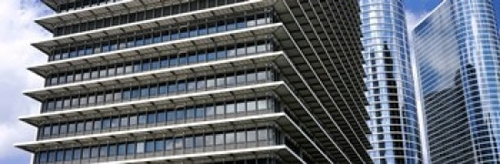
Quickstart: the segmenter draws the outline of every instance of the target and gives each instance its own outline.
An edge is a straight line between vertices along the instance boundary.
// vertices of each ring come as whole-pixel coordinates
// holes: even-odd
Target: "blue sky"
[[[34,114],[39,111],[39,103],[22,95],[23,91],[34,89],[41,88],[43,83],[41,78],[26,70],[27,67],[46,62],[46,56],[42,54],[37,50],[29,46],[30,43],[44,39],[51,38],[49,34],[33,22],[34,19],[52,13],[48,9],[39,3],[39,0],[0,0],[0,7],[0,94],[0,125],[0,164],[8,164],[29,163],[31,156],[27,153],[13,147],[13,144],[16,143],[33,140],[35,129],[32,127],[17,120],[17,117],[27,115]],[[437,0],[406,0],[405,4],[407,9],[408,21],[410,27],[441,1]],[[498,7],[500,7],[500,0],[494,0]]]

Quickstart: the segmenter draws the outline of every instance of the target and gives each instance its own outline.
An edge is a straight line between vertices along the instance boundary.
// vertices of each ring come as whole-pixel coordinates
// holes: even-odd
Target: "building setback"
[[[500,131],[498,131],[500,124],[500,62],[499,39],[497,23],[492,0],[467,1],[463,0],[445,0],[418,24],[413,30],[415,53],[417,58],[422,89],[422,93],[427,123],[431,159],[433,163],[500,163]]]
[[[57,13],[35,20],[39,24],[54,34],[54,38],[32,44],[37,48],[48,55],[49,62],[28,69],[46,79],[44,88],[25,92],[26,95],[43,103],[40,114],[19,117],[19,119],[38,128],[36,141],[15,144],[20,148],[34,154],[33,163],[38,164],[83,163],[184,163],[248,164],[341,163],[372,163],[367,151],[370,147],[366,134],[370,133],[365,121],[369,118],[363,107],[367,104],[364,91],[360,33],[359,4],[355,1],[244,0],[64,0],[41,0]]]
[[[375,163],[380,164],[392,163],[403,164],[413,164],[422,163],[422,150],[420,142],[420,134],[415,97],[415,88],[412,75],[412,70],[405,16],[403,5],[403,0],[360,0],[362,25],[361,27],[363,36],[362,41],[364,48],[363,55],[365,60],[366,84],[368,88],[366,93],[368,98],[369,104],[366,108],[371,118],[368,123],[372,133],[368,135],[370,141],[373,149],[369,149],[369,153]]]

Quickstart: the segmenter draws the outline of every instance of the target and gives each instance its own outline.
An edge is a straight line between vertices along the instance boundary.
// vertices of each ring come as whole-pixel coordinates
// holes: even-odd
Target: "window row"
[[[274,136],[275,130],[270,128],[259,128],[257,129],[250,129],[238,131],[230,131],[207,134],[182,136],[163,138],[159,138],[152,140],[127,142],[123,143],[97,145],[89,147],[73,148],[63,149],[48,151],[42,151],[36,154],[40,163],[44,162],[65,161],[96,158],[131,155],[157,152],[161,152],[177,150],[182,150],[227,145],[241,143],[249,143],[270,141]]]
[[[55,48],[52,55],[51,54],[48,61],[54,61],[83,56],[107,52],[153,44],[170,41],[193,37],[235,30],[260,25],[272,23],[269,17],[269,13],[261,13],[259,14],[250,14],[249,16],[232,18],[227,18],[222,20],[199,24],[193,26],[181,27],[177,25],[166,26],[161,29],[142,30],[140,34],[134,33],[117,35],[104,38],[102,42],[100,40],[88,41],[80,45],[67,47]],[[111,38],[118,38],[116,39],[109,39]]]
[[[57,6],[57,7],[56,11],[60,13],[62,12],[66,12],[76,10],[85,8],[90,7],[97,6],[105,4],[123,1],[124,0],[78,0],[71,2],[70,1],[72,0],[66,0],[66,2],[60,2],[61,4]]]
[[[272,81],[276,80],[273,71],[269,70],[272,68],[263,68],[261,69],[251,69],[243,71],[216,75],[212,76],[199,77],[194,79],[186,79],[162,83],[153,84],[141,86],[134,86],[127,88],[117,89],[109,91],[105,91],[96,93],[90,93],[75,95],[69,97],[49,99],[42,104],[42,113],[45,112],[65,110],[75,108],[106,104],[140,99],[144,99],[161,96],[180,94],[195,91],[201,91],[209,89],[226,87],[230,86],[250,84],[259,82]]]
[[[273,49],[271,42],[272,41],[267,40],[263,41],[257,41],[223,46],[206,50],[202,50],[179,54],[138,60],[134,61],[119,63],[105,67],[106,66],[90,69],[82,70],[78,70],[70,72],[64,72],[48,76],[46,80],[46,86],[56,85],[101,78],[109,77],[126,74],[141,72],[185,65],[188,64],[193,64],[206,62],[216,60],[221,60],[238,56],[242,56],[270,51]]]
[[[39,134],[40,138],[53,138],[54,136],[80,133],[85,132],[97,132],[113,129],[117,130],[122,129],[129,129],[132,127],[139,125],[153,125],[158,124],[165,125],[166,123],[173,124],[183,123],[190,119],[197,119],[204,120],[205,118],[224,117],[231,114],[240,113],[253,112],[265,110],[272,110],[274,107],[274,103],[272,98],[261,98],[259,99],[250,99],[238,101],[232,101],[219,103],[185,107],[173,109],[169,109],[145,112],[137,114],[131,114],[119,116],[108,117],[72,122],[61,123],[43,126],[39,130]]]
[[[79,32],[114,26],[146,20],[173,15],[209,8],[246,1],[244,0],[218,0],[216,3],[216,0],[197,0],[191,2],[172,5],[171,4],[164,4],[160,3],[155,5],[156,8],[152,9],[143,10],[143,6],[141,6],[139,11],[124,11],[119,14],[114,14],[110,17],[102,18],[95,18],[92,20],[87,21],[76,24],[57,27],[55,32],[55,36],[65,35]],[[166,5],[167,6],[161,7],[161,6]],[[133,9],[127,9],[130,10],[135,10]]]

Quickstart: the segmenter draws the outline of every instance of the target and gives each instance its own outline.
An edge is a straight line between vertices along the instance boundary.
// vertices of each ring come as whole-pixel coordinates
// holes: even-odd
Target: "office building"
[[[361,8],[362,32],[362,41],[364,48],[363,55],[365,60],[366,84],[368,89],[366,94],[368,98],[369,104],[366,108],[371,118],[368,123],[372,133],[368,135],[372,148],[369,153],[375,164],[382,164],[392,163],[403,164],[415,164],[422,163],[422,154],[420,140],[420,134],[415,96],[415,88],[412,75],[412,66],[408,41],[408,35],[403,4],[403,0],[359,0]]]
[[[54,34],[53,38],[32,44],[48,56],[49,62],[28,69],[46,79],[45,88],[25,92],[26,95],[43,103],[40,114],[19,117],[21,120],[38,128],[36,141],[20,143],[15,146],[34,154],[33,164],[86,163],[203,163],[226,164],[365,163],[372,163],[366,150],[371,147],[366,136],[369,131],[365,121],[369,118],[363,107],[368,103],[364,94],[359,6],[355,1],[234,0],[41,0],[57,13],[38,19],[36,22]]]
[[[455,0],[444,0],[413,29],[415,52],[417,58],[422,89],[423,102],[426,117],[431,159],[433,163],[500,163],[500,107],[500,65],[499,36],[493,4],[493,0],[479,0],[475,1]]]

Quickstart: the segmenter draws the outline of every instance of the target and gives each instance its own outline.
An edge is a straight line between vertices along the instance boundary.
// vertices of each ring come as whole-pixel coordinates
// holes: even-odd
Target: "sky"
[[[31,159],[30,154],[13,147],[14,143],[30,141],[34,140],[36,129],[16,119],[20,116],[35,114],[39,112],[40,103],[37,102],[23,95],[23,91],[41,88],[43,85],[43,79],[32,73],[26,70],[27,67],[43,63],[47,61],[48,57],[29,45],[31,43],[52,37],[49,33],[34,23],[34,19],[53,13],[37,0],[0,0],[0,104],[0,164],[14,164],[29,163]],[[437,0],[405,0],[407,19],[409,30],[424,16],[441,1]],[[500,0],[494,0],[497,5],[500,6]]]

